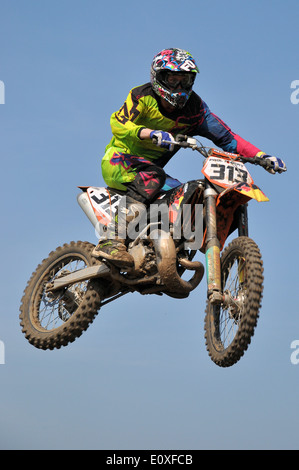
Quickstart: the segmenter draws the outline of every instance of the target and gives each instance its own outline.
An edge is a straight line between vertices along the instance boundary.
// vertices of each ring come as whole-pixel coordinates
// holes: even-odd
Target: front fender
[[[254,199],[258,201],[259,202],[264,202],[269,201],[269,199],[263,192],[259,187],[254,184],[243,183],[239,183],[228,190],[233,190],[245,195],[250,199]],[[221,197],[223,193],[219,196],[220,197]]]
[[[268,201],[269,199],[255,184],[239,183],[223,191],[218,195],[216,203],[217,221],[217,236],[222,249],[227,238],[231,230],[232,224],[234,220],[234,215],[239,206],[246,204],[249,200],[254,199],[260,202]]]

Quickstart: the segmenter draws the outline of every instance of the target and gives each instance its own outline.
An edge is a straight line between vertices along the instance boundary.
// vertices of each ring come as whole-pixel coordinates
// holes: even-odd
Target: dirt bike
[[[195,254],[199,252],[206,258],[207,302],[205,317],[205,330],[206,348],[211,358],[218,366],[225,367],[232,366],[242,357],[251,341],[258,319],[263,290],[263,263],[258,245],[248,236],[248,223],[247,206],[249,200],[268,201],[267,197],[255,184],[245,165],[246,161],[267,168],[272,164],[266,159],[256,157],[250,159],[204,146],[194,138],[178,135],[176,145],[198,151],[205,158],[202,170],[204,178],[182,184],[168,191],[161,191],[152,205],[167,207],[169,218],[169,228],[158,219],[153,222],[147,213],[145,225],[135,238],[127,240],[127,249],[134,259],[134,268],[125,270],[117,267],[107,260],[100,260],[92,256],[94,245],[88,242],[74,241],[57,248],[37,267],[25,289],[20,308],[20,321],[23,332],[30,343],[39,349],[52,349],[67,345],[81,335],[93,321],[101,307],[129,292],[138,292],[143,295],[149,294],[166,295],[180,299],[186,298],[200,283],[204,274],[204,265],[199,261],[194,261]],[[104,229],[111,221],[124,194],[114,189],[102,187],[79,187],[78,203],[94,226],[100,226]],[[197,222],[200,213],[202,237],[195,247],[194,229]],[[227,237],[235,231],[239,234],[224,248]],[[191,229],[186,237],[184,229],[187,223]],[[189,280],[184,277],[191,271],[193,275]],[[181,216],[185,206],[191,209]]]

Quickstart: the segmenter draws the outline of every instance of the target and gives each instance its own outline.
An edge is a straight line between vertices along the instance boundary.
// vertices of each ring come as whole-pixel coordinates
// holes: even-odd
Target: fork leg
[[[217,235],[216,206],[216,201],[217,193],[212,187],[208,185],[204,192],[204,197],[206,212],[206,247],[205,251],[207,276],[208,294],[208,298],[211,303],[221,303],[223,300],[223,296],[221,290],[221,277],[220,254],[220,244]]]

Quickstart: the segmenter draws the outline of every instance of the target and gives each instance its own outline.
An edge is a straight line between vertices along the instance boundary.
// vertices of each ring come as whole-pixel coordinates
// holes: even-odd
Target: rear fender
[[[106,227],[114,218],[116,211],[121,195],[115,193],[111,194],[107,188],[103,187],[79,187],[84,191],[77,196],[77,200],[80,206],[94,226],[94,227],[98,227],[98,223]]]

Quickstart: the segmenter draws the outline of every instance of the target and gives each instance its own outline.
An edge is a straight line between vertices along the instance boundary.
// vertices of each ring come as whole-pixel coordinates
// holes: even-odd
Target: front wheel
[[[206,347],[211,358],[218,366],[229,367],[236,363],[243,355],[251,341],[258,319],[263,289],[263,265],[259,249],[255,242],[247,237],[239,237],[231,242],[225,249],[221,257],[221,264],[222,286],[224,297],[228,300],[222,304],[217,305],[207,302],[205,321],[205,329]]]
[[[94,245],[87,242],[72,242],[59,247],[49,254],[48,258],[44,259],[33,274],[25,290],[20,309],[20,319],[23,332],[30,343],[39,349],[52,349],[67,345],[81,335],[83,331],[87,329],[97,314],[105,291],[105,280],[96,280],[79,282],[53,292],[47,290],[47,285],[56,278],[98,263],[91,255]]]

